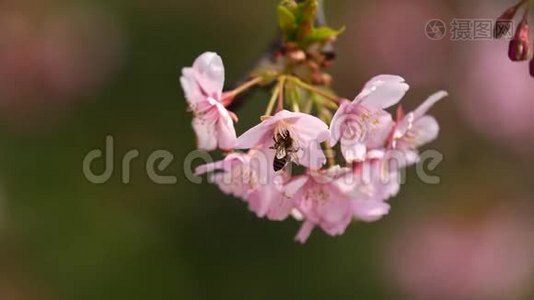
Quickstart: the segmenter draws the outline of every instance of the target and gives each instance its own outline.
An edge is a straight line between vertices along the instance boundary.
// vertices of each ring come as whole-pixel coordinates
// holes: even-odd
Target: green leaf
[[[299,3],[296,10],[296,16],[300,24],[301,23],[309,23],[313,24],[315,22],[318,6],[318,0],[306,0],[306,1]]]
[[[345,27],[340,28],[342,29],[336,30],[335,29],[325,26],[321,26],[323,27],[313,28],[312,32],[306,38],[304,42],[308,44],[319,42],[325,42],[331,40],[335,38],[345,30]]]
[[[318,0],[306,0],[298,5],[297,12],[296,12],[298,31],[297,38],[299,42],[303,41],[313,32],[315,19],[316,17],[318,5]]]
[[[287,35],[291,33],[296,27],[297,26],[296,22],[296,18],[292,11],[288,8],[286,6],[280,5],[278,7],[278,21],[279,25],[283,32]]]

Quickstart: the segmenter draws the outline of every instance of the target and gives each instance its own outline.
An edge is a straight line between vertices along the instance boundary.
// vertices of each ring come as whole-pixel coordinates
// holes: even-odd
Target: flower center
[[[326,203],[329,199],[329,195],[324,189],[321,184],[320,186],[313,187],[306,190],[304,199],[308,202],[310,202],[316,204]]]
[[[276,125],[276,126],[274,130],[274,140],[277,141],[280,139],[284,139],[289,138],[295,141],[297,140],[296,135],[292,127],[287,122],[283,121],[279,121]]]

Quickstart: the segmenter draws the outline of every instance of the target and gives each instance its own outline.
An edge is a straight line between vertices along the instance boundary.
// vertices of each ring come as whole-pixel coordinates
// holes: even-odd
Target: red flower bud
[[[529,39],[529,31],[528,24],[526,18],[521,21],[516,30],[514,38],[510,41],[509,48],[509,58],[513,61],[522,61],[526,60],[530,57],[531,51],[531,45]]]
[[[516,39],[514,39],[510,41],[509,46],[509,51],[508,53],[510,60],[515,61],[524,61],[528,59],[530,55],[530,44],[528,41],[524,41]]]
[[[517,39],[524,40],[528,40],[529,32],[529,28],[527,18],[525,17],[518,25],[516,30],[515,37]]]

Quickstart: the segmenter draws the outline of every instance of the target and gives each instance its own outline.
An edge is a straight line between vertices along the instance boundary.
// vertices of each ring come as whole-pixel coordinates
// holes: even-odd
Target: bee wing
[[[285,157],[286,155],[286,149],[282,147],[279,147],[276,152],[276,158],[281,159]]]
[[[299,161],[298,158],[297,151],[299,150],[294,150],[289,153],[290,159],[291,161],[299,163],[297,162]]]

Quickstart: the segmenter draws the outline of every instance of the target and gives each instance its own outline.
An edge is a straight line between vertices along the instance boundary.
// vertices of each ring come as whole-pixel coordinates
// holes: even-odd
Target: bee
[[[275,172],[277,172],[282,169],[286,167],[286,166],[291,160],[295,160],[295,154],[299,149],[295,147],[295,143],[287,130],[273,137],[274,142],[274,146],[269,148],[275,150],[275,156],[273,160],[273,168]]]

